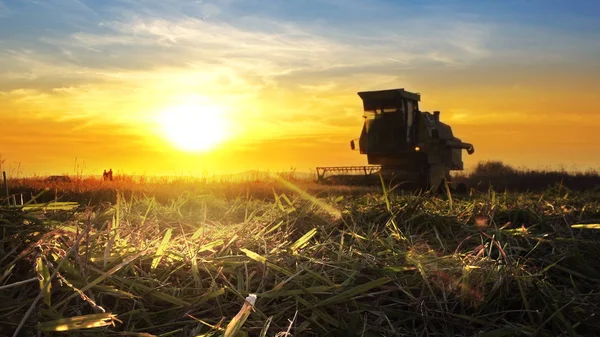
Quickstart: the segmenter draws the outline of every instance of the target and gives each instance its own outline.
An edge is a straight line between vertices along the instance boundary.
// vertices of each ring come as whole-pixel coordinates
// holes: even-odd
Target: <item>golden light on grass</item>
[[[158,117],[158,121],[164,135],[174,147],[180,150],[190,152],[201,152],[213,149],[229,137],[229,124],[225,116],[225,109],[221,107],[205,102],[198,98],[189,98],[178,104],[170,106],[162,110]]]
[[[595,263],[599,245],[596,220],[600,207],[592,198],[584,199],[585,194],[552,197],[555,189],[533,194],[506,192],[499,199],[485,192],[466,198],[455,198],[453,206],[439,196],[392,193],[387,190],[335,190],[324,185],[314,186],[311,180],[272,179],[272,174],[261,182],[170,180],[115,180],[112,185],[132,192],[131,197],[107,195],[101,188],[105,181],[55,184],[59,190],[94,196],[95,205],[60,202],[46,204],[43,197],[54,200],[53,189],[45,190],[27,205],[27,210],[0,205],[7,239],[1,247],[5,278],[0,289],[6,295],[0,306],[6,321],[20,322],[13,336],[43,334],[47,331],[72,331],[86,329],[78,334],[149,336],[176,335],[187,328],[199,336],[281,336],[286,326],[295,335],[342,335],[351,329],[365,335],[397,335],[403,331],[438,334],[506,336],[525,332],[545,335],[582,328],[591,331],[596,327],[583,322],[596,314],[599,302],[588,294],[596,290],[599,277]],[[12,188],[43,188],[44,179],[11,180]],[[40,285],[31,270],[20,266],[37,260],[33,273],[53,281],[51,289]],[[490,226],[525,213],[530,217],[494,230]],[[572,217],[564,215],[564,209],[580,208],[584,202],[585,208]],[[53,313],[67,307],[64,316],[79,315],[62,318]],[[79,256],[70,253],[82,248],[90,252]],[[107,297],[118,299],[118,306],[110,306]],[[13,327],[0,325],[0,336]],[[485,228],[474,227],[478,216]],[[112,208],[99,200],[111,200]],[[399,238],[401,228],[408,239]],[[388,224],[395,217],[397,227]]]
[[[231,337],[236,336],[246,321],[252,310],[254,306],[257,296],[254,294],[250,294],[246,298],[242,307],[235,317],[231,320],[226,329],[222,337]]]
[[[600,224],[575,224],[571,226],[571,228],[575,228],[592,229],[600,229]]]
[[[66,331],[104,327],[114,325],[114,321],[122,322],[116,318],[116,315],[109,313],[101,313],[97,314],[91,314],[72,317],[38,323],[37,327],[41,331]]]

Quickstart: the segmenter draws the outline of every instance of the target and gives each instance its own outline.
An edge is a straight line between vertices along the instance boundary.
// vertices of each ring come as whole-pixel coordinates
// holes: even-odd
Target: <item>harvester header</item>
[[[366,155],[369,166],[317,167],[318,179],[323,181],[327,172],[347,173],[352,172],[362,172],[366,175],[381,174],[396,180],[416,183],[420,187],[437,189],[444,180],[450,181],[450,170],[463,170],[462,153],[463,148],[469,155],[475,151],[472,144],[463,142],[454,136],[450,126],[440,121],[440,111],[426,112],[420,111],[419,106],[421,95],[401,89],[393,89],[357,92],[358,96],[362,99],[364,121],[357,146],[354,139],[350,143],[351,149]]]

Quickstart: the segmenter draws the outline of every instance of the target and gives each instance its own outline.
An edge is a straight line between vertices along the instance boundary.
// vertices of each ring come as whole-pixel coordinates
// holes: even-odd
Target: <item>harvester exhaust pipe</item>
[[[457,149],[464,149],[468,151],[466,152],[470,155],[474,153],[474,147],[472,144],[464,142],[449,142],[451,141],[447,142],[447,146],[450,148]]]

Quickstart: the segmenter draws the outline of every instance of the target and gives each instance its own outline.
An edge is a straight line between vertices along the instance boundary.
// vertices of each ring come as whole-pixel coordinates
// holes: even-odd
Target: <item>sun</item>
[[[171,106],[165,109],[161,112],[159,117],[162,130],[166,138],[177,148],[183,151],[196,152],[207,151],[213,149],[223,142],[228,136],[228,125],[222,108],[199,103],[185,103],[179,105]]]

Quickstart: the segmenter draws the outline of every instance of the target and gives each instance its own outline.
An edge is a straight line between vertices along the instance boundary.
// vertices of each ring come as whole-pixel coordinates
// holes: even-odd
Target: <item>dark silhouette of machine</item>
[[[364,122],[358,144],[355,139],[350,142],[351,149],[367,155],[368,166],[317,167],[318,180],[322,182],[338,182],[342,183],[362,181],[372,181],[380,176],[386,179],[425,189],[438,189],[444,181],[450,182],[450,170],[463,170],[462,149],[466,150],[469,155],[475,151],[473,145],[462,141],[454,136],[450,126],[440,121],[440,111],[424,112],[419,110],[420,94],[406,91],[402,89],[383,90],[357,92],[363,102]],[[330,177],[326,177],[326,173],[335,173]]]

